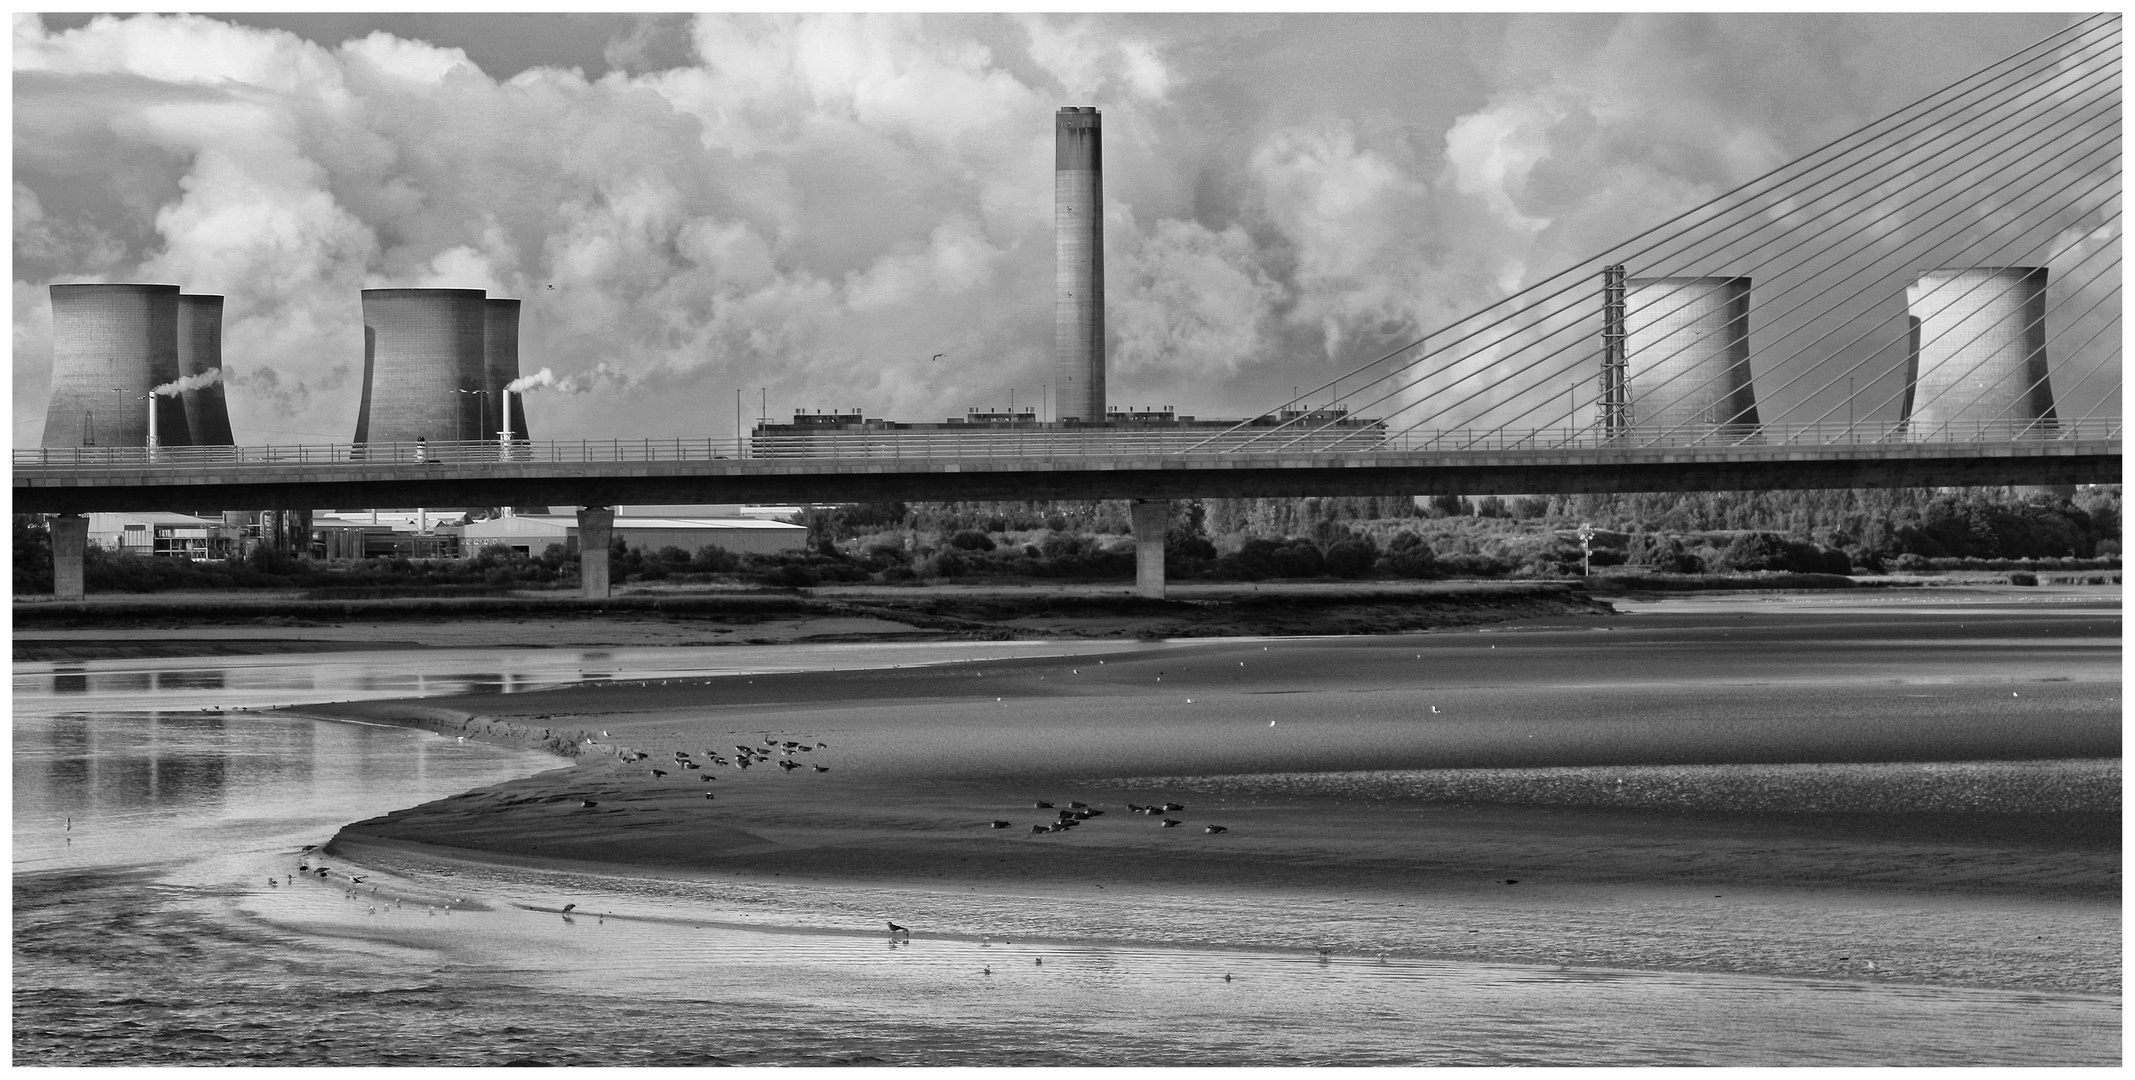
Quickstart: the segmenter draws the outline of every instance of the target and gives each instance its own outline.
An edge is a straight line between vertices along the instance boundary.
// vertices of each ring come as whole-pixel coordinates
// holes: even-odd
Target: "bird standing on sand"
[[[899,925],[893,922],[886,922],[892,936],[902,935],[909,936],[909,930],[905,927]]]
[[[576,903],[568,903],[562,907],[560,914],[567,918],[576,907]]]
[[[270,877],[268,880],[270,887],[278,887],[278,881],[274,878]]]

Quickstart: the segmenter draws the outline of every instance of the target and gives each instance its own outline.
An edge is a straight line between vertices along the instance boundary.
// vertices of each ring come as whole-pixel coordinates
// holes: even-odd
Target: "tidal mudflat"
[[[1817,1062],[2114,1062],[2119,1050],[2119,616],[2116,596],[1988,593],[1920,598],[1886,594],[1839,610],[1788,600],[1656,602],[1619,617],[1547,619],[1418,635],[1126,645],[895,669],[603,678],[542,689],[346,704],[306,712],[571,747],[560,768],[476,787],[343,827],[327,850],[402,900],[381,910],[340,881],[233,901],[296,938],[418,956],[432,992],[485,1016],[470,970],[502,970],[539,1001],[694,1034],[588,1046],[533,1022],[518,1037],[548,1061],[873,1060],[946,1063]],[[493,1061],[511,1048],[472,1035],[464,1061]],[[1034,1008],[1088,1039],[1033,1032]],[[457,895],[474,898],[454,915],[413,914]],[[731,1023],[680,1023],[708,1008]]]

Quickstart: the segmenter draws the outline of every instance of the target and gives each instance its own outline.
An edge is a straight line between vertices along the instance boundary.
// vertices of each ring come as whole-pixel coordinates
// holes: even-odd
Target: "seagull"
[[[711,800],[715,799],[714,793],[708,791],[704,793],[707,800]]]
[[[830,771],[830,767],[824,766],[814,766],[814,771],[818,773],[826,773]]]
[[[1211,824],[1206,827],[1205,831],[1209,834],[1219,834],[1227,831],[1227,827]]]
[[[1087,808],[1088,804],[1078,801],[1071,801],[1069,805],[1071,809],[1082,809]]]
[[[1440,710],[1436,705],[1430,707],[1431,714],[1439,714]]]
[[[1037,834],[1042,834],[1049,831],[1048,827],[1043,825],[1033,825],[1031,828],[1032,833]]]
[[[1168,802],[1162,805],[1160,809],[1164,812],[1180,812],[1186,809],[1182,804]]]
[[[663,777],[667,775],[665,771],[657,769],[651,769],[651,775],[656,778]]]
[[[356,875],[349,875],[351,883],[361,883],[365,881],[365,877]]]
[[[597,801],[587,799],[589,800],[582,800],[581,804],[582,808],[593,808],[599,805]]]
[[[938,353],[932,356],[930,362],[942,359],[946,354]]]
[[[997,829],[1001,829],[1010,827],[1012,823],[1004,820],[995,820],[991,822],[991,828]]]
[[[1167,818],[1161,822],[1161,827],[1167,828],[1176,827],[1182,824],[1179,820]]]
[[[1034,803],[1034,808],[1047,809],[1053,808],[1053,804],[1045,801],[1039,801]]]

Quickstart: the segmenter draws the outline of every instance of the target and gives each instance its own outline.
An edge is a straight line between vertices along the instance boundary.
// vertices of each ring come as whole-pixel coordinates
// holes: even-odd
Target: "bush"
[[[1352,579],[1363,577],[1370,572],[1378,558],[1378,551],[1368,538],[1353,537],[1340,540],[1329,546],[1323,557],[1323,568],[1325,572],[1341,578]]]
[[[260,544],[253,549],[246,559],[246,565],[256,572],[267,575],[286,576],[296,573],[299,568],[297,560],[285,551],[267,544]]]
[[[2039,583],[2036,575],[2028,572],[2018,572],[2010,575],[2009,580],[2012,586],[2035,586]]]
[[[950,546],[959,550],[974,551],[994,551],[997,545],[986,533],[968,529],[955,533],[949,540]]]
[[[806,565],[788,562],[771,571],[765,578],[767,583],[777,586],[791,588],[803,588],[812,587],[820,583],[822,577],[814,568]]]
[[[1478,554],[1457,553],[1439,556],[1437,560],[1438,570],[1447,576],[1470,577],[1502,576],[1513,569],[1513,565],[1500,557]]]
[[[1439,568],[1434,552],[1422,538],[1413,532],[1403,531],[1394,535],[1389,542],[1385,553],[1379,561],[1386,570],[1399,577],[1417,579],[1437,576]]]
[[[1434,516],[1462,516],[1466,511],[1465,503],[1461,496],[1452,494],[1441,494],[1430,497],[1428,505]]]

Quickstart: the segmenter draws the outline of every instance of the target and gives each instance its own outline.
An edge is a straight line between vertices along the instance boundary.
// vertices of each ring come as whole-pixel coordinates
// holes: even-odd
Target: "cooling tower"
[[[1712,432],[1719,427],[1748,434],[1759,424],[1751,378],[1748,323],[1751,283],[1749,277],[1664,277],[1629,279],[1625,299],[1626,379],[1632,428],[1639,433],[1687,435]]]
[[[1100,422],[1106,418],[1101,135],[1100,115],[1095,107],[1062,107],[1056,115],[1056,328],[1054,376],[1058,419]]]
[[[151,388],[178,379],[177,340],[179,286],[147,284],[68,284],[50,286],[53,321],[53,378],[42,445],[48,447],[106,446],[145,447],[148,425],[146,397]],[[184,445],[188,439],[183,405],[175,396],[157,401],[159,437],[164,445]]]
[[[485,325],[487,317],[484,290],[457,289],[378,289],[362,291],[365,338],[364,382],[355,437],[356,443],[473,440],[479,438],[483,419],[480,390],[486,389]]]
[[[220,343],[224,298],[220,296],[183,294],[178,299],[176,334],[178,368],[181,375],[189,377],[222,368]],[[228,414],[223,382],[219,379],[212,384],[184,391],[180,394],[191,444],[198,446],[222,446],[235,445]]]
[[[2048,377],[2045,316],[2048,270],[2042,267],[1976,267],[1925,271],[1908,290],[1908,312],[1919,321],[1916,376],[1907,417],[1909,431],[1917,438],[1965,438],[1990,423],[1996,430],[2023,429],[2042,436],[2054,429],[2055,409]]]
[[[501,431],[506,385],[519,377],[518,332],[521,301],[514,299],[490,298],[485,301],[485,393],[482,397],[484,427],[480,437],[491,438]],[[511,429],[515,436],[523,435],[525,429],[515,422]]]

